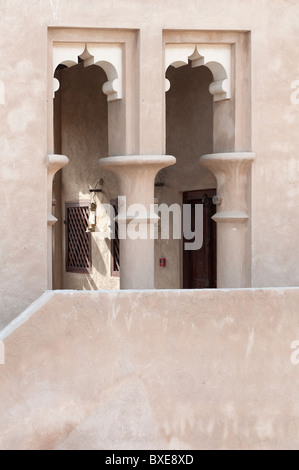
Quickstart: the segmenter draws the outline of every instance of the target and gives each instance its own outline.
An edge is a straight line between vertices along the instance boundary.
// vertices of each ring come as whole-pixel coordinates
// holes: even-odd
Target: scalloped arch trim
[[[230,99],[231,97],[231,44],[167,44],[165,48],[165,72],[170,65],[177,68],[188,64],[190,59],[192,67],[204,65],[210,69],[213,75],[214,80],[208,89],[213,96],[215,102]],[[166,79],[165,89],[168,91],[170,87],[170,82]]]
[[[78,57],[84,61],[84,66],[96,65],[102,68],[106,73],[108,81],[104,83],[102,90],[107,96],[107,100],[110,101],[117,100],[122,98],[122,44],[118,43],[57,43],[59,42],[53,44],[53,76],[58,65],[61,64],[71,67],[78,64]],[[59,81],[55,78],[53,78],[53,98],[60,85]]]

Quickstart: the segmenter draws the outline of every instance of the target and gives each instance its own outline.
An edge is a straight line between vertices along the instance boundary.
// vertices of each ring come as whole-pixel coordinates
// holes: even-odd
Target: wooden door
[[[217,288],[216,257],[216,223],[210,218],[216,213],[216,207],[211,200],[216,193],[215,189],[208,190],[191,191],[183,194],[183,204],[191,204],[191,227],[193,231],[195,226],[194,215],[195,211],[194,209],[196,204],[203,204],[203,245],[199,250],[189,251],[184,249],[183,260],[183,285],[184,289],[200,289]]]

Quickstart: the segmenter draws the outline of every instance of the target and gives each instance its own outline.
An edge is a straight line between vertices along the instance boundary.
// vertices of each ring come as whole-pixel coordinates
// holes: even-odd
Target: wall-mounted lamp
[[[96,224],[96,213],[97,205],[95,202],[91,202],[90,206],[88,223],[88,227],[86,231],[87,233],[94,232],[95,232]]]
[[[97,208],[96,199],[96,193],[98,193],[102,192],[102,188],[98,188],[97,189],[98,185],[103,185],[104,182],[102,178],[100,179],[99,179],[95,186],[95,187],[90,189],[89,192],[93,194],[92,196],[92,200],[90,204],[89,216],[88,223],[88,227],[86,231],[87,233],[91,233],[96,231],[96,225],[97,221],[96,212]]]

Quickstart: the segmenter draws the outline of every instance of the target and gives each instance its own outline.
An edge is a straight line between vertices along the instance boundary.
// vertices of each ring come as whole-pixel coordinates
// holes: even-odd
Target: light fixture
[[[90,193],[93,193],[89,211],[88,227],[86,230],[87,233],[92,233],[96,231],[97,218],[96,215],[97,206],[96,201],[96,193],[102,192],[102,189],[99,188],[97,189],[98,184],[103,185],[104,182],[102,178],[100,179],[99,179],[94,188],[89,190]]]
[[[88,223],[88,227],[86,231],[88,233],[95,232],[96,224],[96,212],[97,206],[96,202],[91,202],[90,206]]]

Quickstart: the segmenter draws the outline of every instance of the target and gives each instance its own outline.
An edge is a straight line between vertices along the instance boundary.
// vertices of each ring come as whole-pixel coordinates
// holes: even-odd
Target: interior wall
[[[171,86],[165,97],[166,101],[166,154],[176,156],[176,164],[161,171],[156,180],[164,181],[164,187],[155,187],[155,195],[160,203],[165,203],[169,205],[176,203],[182,205],[182,192],[203,189],[216,188],[216,181],[214,175],[199,164],[199,159],[203,154],[213,153],[213,98],[209,91],[209,86],[213,78],[209,69],[203,66],[192,68],[190,64],[176,69],[170,65],[165,76],[170,82]],[[155,245],[155,288],[182,288],[182,240],[156,240]],[[158,265],[161,257],[166,257],[166,267],[162,268]]]
[[[103,192],[96,195],[98,222],[99,229],[106,227],[106,222],[102,216],[101,203],[108,203],[119,194],[116,180],[113,175],[107,172],[99,171],[98,164],[99,158],[108,156],[108,108],[107,97],[102,92],[102,84],[107,81],[106,73],[98,66],[84,67],[82,63],[76,66],[60,70],[60,88],[56,95],[55,100],[61,100],[60,113],[61,153],[69,157],[69,163],[61,172],[61,210],[62,220],[65,220],[65,202],[90,201],[89,189],[94,187],[100,178],[104,179]],[[61,223],[61,243],[62,247],[60,264],[61,274],[61,286],[54,285],[64,289],[100,289],[119,288],[119,278],[111,276],[111,258],[110,243],[108,239],[100,240],[97,233],[91,234],[92,242],[92,273],[86,274],[65,272],[65,224]]]

